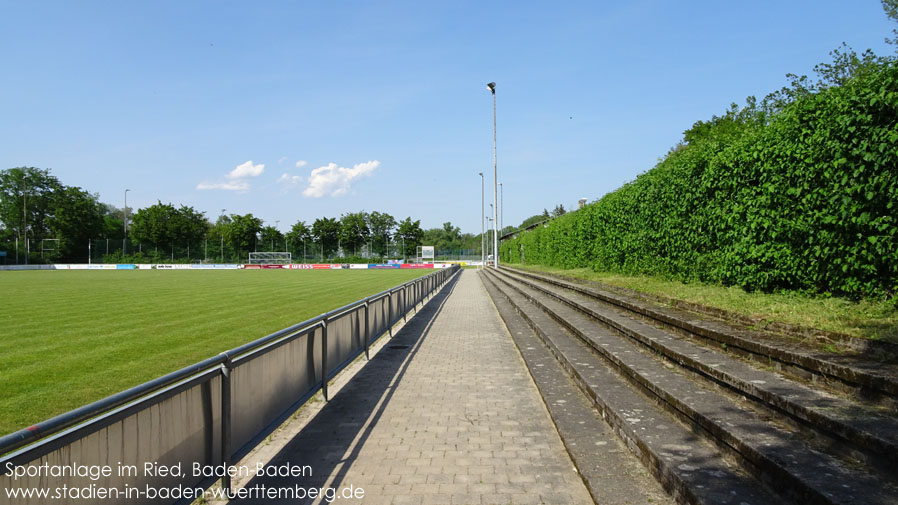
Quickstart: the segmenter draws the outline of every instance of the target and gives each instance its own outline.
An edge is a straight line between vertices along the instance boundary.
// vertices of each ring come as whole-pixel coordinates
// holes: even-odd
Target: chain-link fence
[[[0,240],[0,265],[34,264],[51,263],[56,261],[60,256],[60,241],[56,239],[27,239],[27,241],[15,237],[12,239],[5,240]]]
[[[305,242],[271,241],[267,244],[260,241],[254,249],[241,249],[221,240],[207,240],[156,244],[126,239],[98,239],[86,241],[82,247],[71,248],[65,258],[59,240],[53,239],[29,239],[27,244],[22,240],[0,242],[0,265],[61,263],[246,263],[250,252],[290,252],[293,263],[335,262],[372,263],[392,259],[398,259],[410,262],[416,260],[414,249],[403,254],[402,243],[392,243],[384,247],[375,247],[369,243],[351,247],[340,244],[328,247],[311,240]],[[479,249],[447,249],[435,251],[435,261],[477,261],[481,260]]]

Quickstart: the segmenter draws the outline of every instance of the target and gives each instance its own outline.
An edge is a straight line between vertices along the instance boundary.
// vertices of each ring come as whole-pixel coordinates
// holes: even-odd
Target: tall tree
[[[210,225],[205,217],[205,213],[196,210],[192,207],[183,205],[174,212],[173,220],[170,224],[170,232],[175,241],[182,242],[198,242],[204,239],[207,235]]]
[[[227,239],[227,229],[231,222],[231,218],[229,216],[222,214],[217,219],[215,223],[210,226],[207,237],[212,249],[210,249],[210,256],[215,256],[212,251],[216,251],[221,261],[224,261],[225,257],[231,257],[230,253],[225,251],[225,247],[230,245],[230,242],[225,243]],[[216,244],[220,249],[215,249]]]
[[[340,226],[336,219],[332,218],[323,217],[315,220],[312,227],[312,235],[321,247],[323,256],[331,256],[337,247],[339,238]]]
[[[49,220],[50,228],[59,241],[57,249],[53,259],[64,261],[87,261],[88,241],[102,234],[104,222],[102,212],[102,206],[97,202],[97,197],[78,187],[63,187],[55,193],[53,213]]]
[[[355,213],[349,213],[342,216],[340,222],[340,227],[339,238],[341,247],[344,249],[344,255],[348,252],[355,254],[366,244],[370,235],[367,220],[367,213],[362,211]]]
[[[303,220],[299,220],[293,225],[291,229],[286,235],[287,241],[292,249],[299,251],[302,246],[303,256],[308,252],[307,247],[307,242],[311,239],[312,235],[311,230]]]
[[[260,240],[262,248],[271,251],[279,251],[284,245],[284,235],[273,226],[268,225],[262,228],[260,233],[261,235]]]
[[[230,221],[225,229],[225,240],[236,250],[239,257],[242,258],[246,256],[248,252],[256,250],[258,239],[258,235],[262,227],[262,220],[249,213],[245,215],[231,214]]]
[[[101,211],[104,220],[103,229],[99,237],[107,239],[120,239],[124,238],[123,210],[118,208],[113,205],[105,203],[100,203]]]
[[[20,236],[24,233],[26,224],[28,238],[46,238],[50,235],[49,222],[55,209],[55,194],[63,187],[59,180],[50,174],[49,170],[43,170],[32,167],[20,167],[0,171],[0,223],[9,230],[16,230]]]
[[[894,22],[898,22],[898,0],[882,0],[882,6],[888,18]],[[885,41],[890,44],[898,46],[898,29],[893,28],[892,33],[895,38],[886,38]]]
[[[433,245],[436,250],[446,251],[451,250],[456,250],[461,248],[461,233],[459,228],[455,226],[450,222],[445,222],[441,228],[434,228],[423,231],[423,239],[425,245]]]
[[[412,221],[409,216],[399,223],[396,235],[396,240],[400,242],[404,248],[404,257],[414,257],[416,252],[416,247],[420,245],[424,235],[424,233],[420,226],[420,220]]]
[[[199,242],[207,236],[210,226],[203,213],[184,205],[176,209],[171,203],[163,204],[158,200],[156,204],[139,210],[129,218],[129,236],[134,240],[161,246],[186,245]]]
[[[397,223],[394,217],[387,213],[382,213],[375,211],[368,214],[368,222],[372,238],[373,246],[375,253],[381,256],[385,256],[387,252],[387,246]]]
[[[174,242],[175,237],[172,231],[171,223],[176,219],[176,210],[172,204],[162,204],[160,200],[156,204],[137,210],[130,220],[129,232],[132,239],[142,242],[147,242],[156,245],[168,245]]]

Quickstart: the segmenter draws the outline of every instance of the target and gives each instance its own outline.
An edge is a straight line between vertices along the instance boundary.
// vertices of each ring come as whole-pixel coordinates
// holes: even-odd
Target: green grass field
[[[46,271],[0,272],[0,325],[0,436],[144,382],[414,278],[432,272],[427,270],[189,271]]]
[[[863,338],[876,339],[898,343],[898,308],[893,301],[866,301],[855,302],[840,298],[828,298],[808,296],[798,293],[771,293],[747,292],[740,288],[698,283],[685,283],[655,277],[596,272],[586,269],[560,269],[551,267],[516,264],[512,267],[539,272],[545,272],[594,281],[647,293],[686,301],[725,310],[748,317],[831,331]]]

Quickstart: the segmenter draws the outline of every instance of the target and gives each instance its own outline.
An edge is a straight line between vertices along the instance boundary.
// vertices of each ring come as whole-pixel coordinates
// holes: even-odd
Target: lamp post
[[[488,234],[491,230],[492,222],[493,221],[491,216],[485,216],[487,220],[488,224],[487,232]],[[491,251],[492,243],[492,238],[489,238],[487,243],[488,243],[487,253],[492,254],[492,249]],[[488,263],[488,258],[489,254],[487,257],[487,261]],[[494,260],[495,262],[495,257]]]
[[[490,204],[491,209],[490,210],[489,224],[490,224],[489,230],[491,230],[492,237],[495,237],[495,220],[492,216],[494,215],[494,205]],[[492,242],[492,238],[491,236],[490,248],[490,252],[494,258],[494,266],[495,264],[495,248]]]
[[[124,193],[124,198],[123,221],[123,257],[126,253],[126,244],[128,227],[127,225],[128,221],[127,220],[128,216],[127,215],[128,211],[127,200],[127,194],[131,189],[126,189]]]
[[[494,201],[497,205],[493,209],[492,215],[493,213],[492,221],[494,226],[496,225],[498,208],[497,169],[496,127],[496,95],[495,91],[496,87],[496,82],[491,82],[487,84],[487,89],[491,92],[493,100],[493,113],[494,146]],[[494,267],[498,269],[498,237],[495,233],[493,239],[494,263]]]
[[[499,205],[499,225],[498,230],[499,228],[500,234],[504,229],[504,225],[503,227],[504,219],[503,215],[504,213],[504,197],[503,184],[499,183],[500,194]]]
[[[483,216],[485,215],[484,198],[484,179],[483,172],[478,172],[481,177],[481,244],[481,269],[485,264],[485,244],[486,246],[485,237],[484,221]]]
[[[271,242],[271,251],[274,251],[273,242],[273,237],[272,235]],[[276,220],[275,223],[275,229],[277,230],[278,228],[279,220]]]

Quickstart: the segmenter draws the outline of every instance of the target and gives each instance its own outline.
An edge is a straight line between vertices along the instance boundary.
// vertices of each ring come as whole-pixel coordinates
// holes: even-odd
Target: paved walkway
[[[414,318],[348,383],[296,437],[270,461],[268,466],[309,465],[312,474],[301,477],[254,477],[244,488],[333,488],[338,497],[349,489],[364,490],[364,499],[337,499],[334,503],[359,504],[592,504],[591,500],[567,453],[515,346],[474,269],[465,271]],[[286,492],[281,499],[243,499],[230,503],[320,503],[328,500],[298,500]]]

